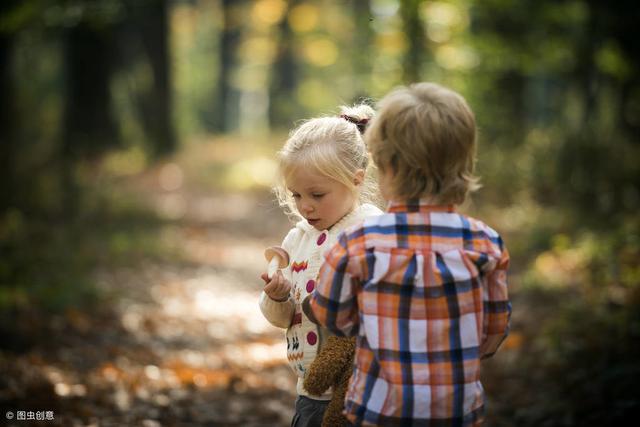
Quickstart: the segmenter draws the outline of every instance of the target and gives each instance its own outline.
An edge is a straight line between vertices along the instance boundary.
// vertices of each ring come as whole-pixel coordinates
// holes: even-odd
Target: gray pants
[[[317,400],[309,398],[305,396],[298,396],[295,402],[295,413],[290,427],[320,427],[324,413],[329,403],[329,400]]]

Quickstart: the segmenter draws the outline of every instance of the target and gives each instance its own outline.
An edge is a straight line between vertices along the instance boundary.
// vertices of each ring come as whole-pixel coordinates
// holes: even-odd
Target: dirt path
[[[148,193],[150,204],[165,216],[173,201],[181,200],[180,218],[158,230],[164,243],[181,255],[175,263],[144,261],[132,268],[101,267],[95,274],[98,285],[106,296],[103,309],[88,311],[78,307],[43,323],[37,313],[24,314],[13,338],[28,334],[30,340],[16,353],[0,353],[0,400],[2,425],[119,426],[287,426],[291,418],[295,387],[293,375],[287,367],[282,333],[263,319],[257,306],[259,283],[256,279],[263,267],[262,253],[265,246],[276,243],[288,225],[281,215],[254,215],[271,205],[267,195],[187,195],[174,193]]]

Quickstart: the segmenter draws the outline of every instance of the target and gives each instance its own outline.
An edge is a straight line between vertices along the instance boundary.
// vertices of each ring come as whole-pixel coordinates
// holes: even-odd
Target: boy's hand
[[[263,273],[261,277],[265,282],[264,292],[273,300],[280,302],[284,302],[289,298],[289,294],[291,289],[291,285],[289,281],[284,278],[281,271],[277,271],[273,276],[271,280],[268,277],[267,273]]]

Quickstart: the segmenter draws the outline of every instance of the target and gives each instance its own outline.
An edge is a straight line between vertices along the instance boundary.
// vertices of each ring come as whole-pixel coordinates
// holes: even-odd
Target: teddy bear
[[[304,381],[304,388],[313,395],[321,395],[333,386],[332,397],[323,416],[322,427],[340,427],[349,425],[347,419],[342,415],[348,383],[351,376],[355,350],[355,337],[342,337],[331,335],[327,339],[325,344],[307,370]],[[313,315],[310,311],[307,297],[303,303],[303,309],[309,318],[316,323]]]

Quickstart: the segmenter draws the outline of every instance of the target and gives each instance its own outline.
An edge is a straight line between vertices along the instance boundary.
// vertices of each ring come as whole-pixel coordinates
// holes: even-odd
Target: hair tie
[[[364,118],[359,120],[355,119],[355,118],[345,114],[341,114],[340,117],[351,123],[355,124],[359,130],[360,134],[364,134],[367,124],[369,120],[368,118]]]

